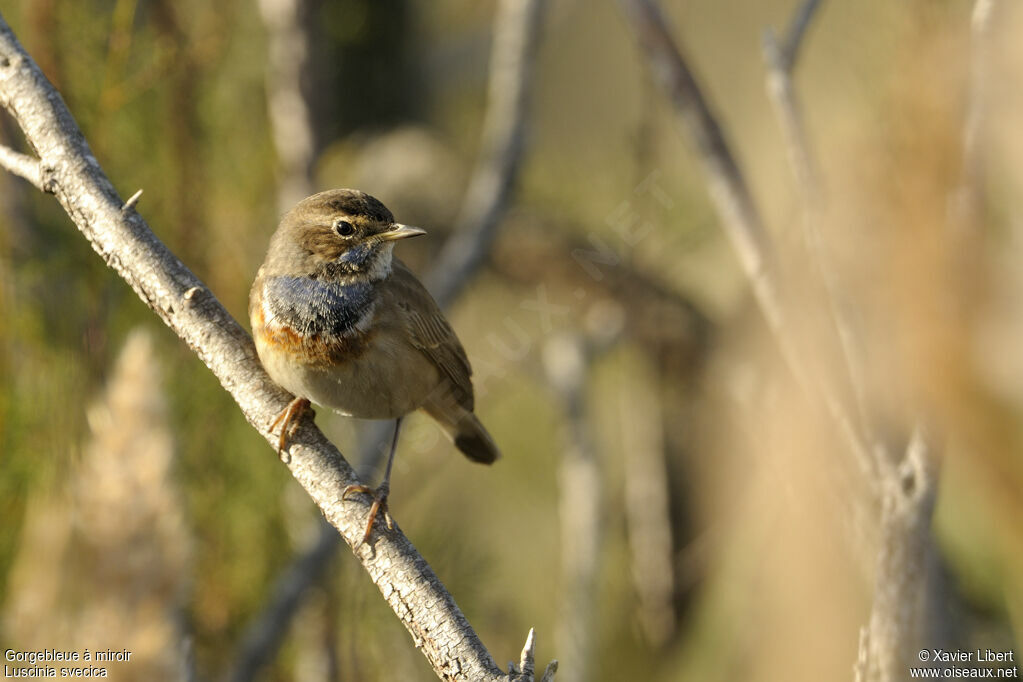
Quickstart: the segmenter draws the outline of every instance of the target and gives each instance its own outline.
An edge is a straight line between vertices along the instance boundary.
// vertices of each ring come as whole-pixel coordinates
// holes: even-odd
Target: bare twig
[[[127,200],[125,202],[121,209],[122,211],[126,211],[134,209],[140,200],[143,194],[143,190],[139,189]]]
[[[495,18],[488,100],[482,134],[481,153],[469,184],[454,233],[440,254],[426,284],[441,306],[449,304],[467,280],[467,273],[474,271],[487,254],[510,198],[525,146],[527,109],[544,0],[501,0]]]
[[[32,157],[13,150],[6,146],[0,145],[0,165],[13,174],[23,178],[42,191],[46,191],[43,184],[43,176],[39,161]]]
[[[823,377],[807,368],[786,318],[779,291],[773,252],[760,216],[744,177],[716,118],[668,30],[663,16],[654,0],[618,0],[632,23],[652,70],[673,105],[685,133],[694,141],[713,203],[749,282],[754,296],[789,370],[807,394],[819,398],[850,449],[868,485],[877,485],[878,458],[867,445],[835,390],[824,381]]]
[[[532,628],[527,635],[527,639],[520,656],[518,664],[513,662],[509,664],[509,676],[521,675],[530,680],[535,679],[535,632]],[[553,660],[546,668],[539,682],[553,682],[556,673],[559,665],[557,660]]]
[[[802,21],[792,28],[784,46],[780,45],[774,31],[768,27],[763,33],[763,54],[768,67],[767,92],[775,108],[784,134],[791,167],[806,199],[815,201],[819,192],[818,177],[802,117],[802,112],[793,88],[792,77],[800,42],[813,15],[813,10],[820,5],[820,0],[806,0],[798,14]]]
[[[251,339],[204,285],[157,239],[137,211],[121,212],[124,203],[103,172],[62,100],[15,37],[7,23],[0,16],[0,103],[15,119],[46,170],[41,187],[52,193],[106,263],[123,277],[148,306],[193,349],[235,399],[247,420],[271,444],[277,441],[268,429],[273,417],[285,408],[291,397],[273,383],[260,366]],[[441,679],[507,680],[436,575],[396,526],[391,532],[380,532],[372,545],[363,545],[356,555]],[[341,502],[341,493],[346,486],[360,481],[341,454],[308,419],[297,430],[284,458],[291,472],[350,546],[355,546],[364,530],[368,504]]]
[[[849,321],[843,313],[840,291],[820,228],[822,216],[822,189],[818,171],[807,134],[800,105],[794,89],[792,77],[803,38],[822,0],[805,0],[794,15],[783,44],[779,44],[774,32],[769,28],[763,32],[763,54],[767,65],[766,90],[775,110],[784,138],[790,166],[798,186],[802,202],[802,232],[808,257],[824,289],[829,319],[837,336],[846,375],[852,394],[860,429],[869,447],[873,442],[866,405],[866,393],[861,355]],[[877,460],[878,469],[887,466],[887,461]]]
[[[781,69],[786,72],[791,72],[797,60],[799,51],[803,43],[804,36],[822,0],[804,0],[797,11],[792,16],[783,45],[783,49],[779,50],[780,59],[778,63]]]
[[[876,459],[882,506],[880,548],[875,579],[875,593],[869,625],[861,629],[854,675],[856,682],[888,682],[905,678],[910,665],[921,664],[910,655],[922,646],[938,646],[936,625],[947,602],[942,590],[935,588],[941,580],[931,528],[938,476],[936,459],[920,425],[916,427],[901,463],[897,466],[881,454]],[[860,357],[849,325],[839,309],[839,290],[828,261],[819,227],[821,204],[820,189],[791,79],[800,40],[820,0],[806,0],[794,19],[784,49],[779,47],[771,30],[765,31],[764,54],[768,66],[767,89],[785,133],[791,167],[803,194],[804,212],[803,226],[807,252],[827,293],[830,316],[835,327],[864,432],[870,432]],[[973,17],[974,46],[971,99],[964,138],[963,177],[958,206],[962,223],[975,220],[982,171],[977,140],[983,115],[985,50],[993,0],[976,0]],[[882,446],[868,435],[868,441],[880,454]]]

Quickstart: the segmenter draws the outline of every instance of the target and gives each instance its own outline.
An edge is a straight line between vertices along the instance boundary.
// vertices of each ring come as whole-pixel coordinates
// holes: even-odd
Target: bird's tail
[[[500,457],[499,449],[488,432],[473,413],[461,407],[448,406],[444,411],[433,405],[427,404],[424,408],[443,428],[458,449],[470,459],[476,462],[487,464],[491,464]]]

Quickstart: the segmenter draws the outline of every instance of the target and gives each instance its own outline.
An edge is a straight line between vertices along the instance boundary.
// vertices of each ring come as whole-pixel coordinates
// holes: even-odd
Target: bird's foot
[[[360,493],[372,496],[373,501],[368,517],[366,529],[362,538],[355,547],[356,549],[363,544],[368,542],[377,517],[382,511],[388,530],[393,529],[393,523],[387,507],[387,500],[389,492],[389,485],[385,482],[375,489],[362,485],[350,485],[346,487],[341,496],[343,502],[349,494]]]
[[[309,409],[310,405],[310,401],[304,398],[295,397],[288,405],[274,420],[269,427],[271,434],[280,424],[281,430],[277,452],[279,458],[287,443],[287,439],[292,435],[300,419]]]

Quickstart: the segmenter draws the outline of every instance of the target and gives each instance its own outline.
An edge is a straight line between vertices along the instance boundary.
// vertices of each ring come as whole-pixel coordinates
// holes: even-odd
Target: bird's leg
[[[351,493],[362,493],[372,495],[373,501],[370,511],[365,532],[357,547],[369,540],[377,516],[382,510],[389,531],[393,526],[387,507],[387,500],[389,492],[389,482],[401,424],[403,417],[398,417],[395,422],[394,432],[383,480],[375,490],[365,485],[348,485],[342,493],[342,502]]]
[[[271,424],[269,429],[271,434],[277,426],[281,423],[281,432],[277,452],[279,458],[287,442],[287,438],[293,433],[298,421],[310,406],[310,401],[304,398],[295,397],[288,405],[274,420]]]

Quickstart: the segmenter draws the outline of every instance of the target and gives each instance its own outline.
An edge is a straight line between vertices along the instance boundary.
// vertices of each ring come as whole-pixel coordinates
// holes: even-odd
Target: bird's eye
[[[352,223],[346,220],[340,219],[334,222],[334,229],[339,236],[346,237],[352,236],[356,230]]]

